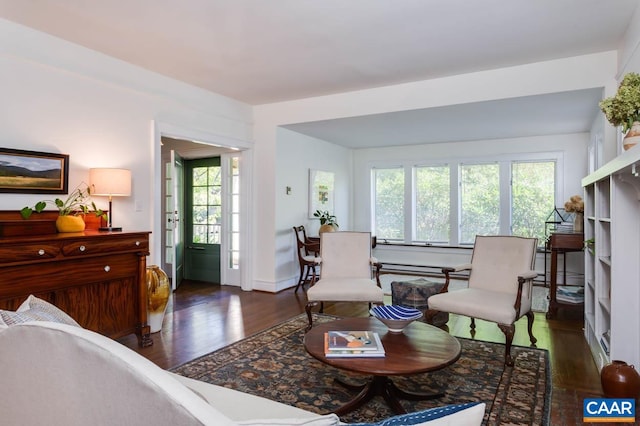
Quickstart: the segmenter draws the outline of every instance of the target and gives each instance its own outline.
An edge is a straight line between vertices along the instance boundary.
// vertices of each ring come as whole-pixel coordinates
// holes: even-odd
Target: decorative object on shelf
[[[418,309],[396,305],[385,305],[381,306],[376,306],[370,309],[370,314],[375,317],[386,325],[390,332],[397,333],[402,332],[404,328],[405,328],[414,321],[422,317],[423,313]]]
[[[334,232],[339,226],[336,220],[335,215],[331,215],[328,211],[315,210],[317,211],[312,215],[319,219],[321,225],[318,233],[329,232]]]
[[[583,228],[584,218],[583,216],[584,212],[584,201],[580,195],[574,195],[565,203],[564,207],[566,212],[575,213],[574,220],[573,228],[574,232],[583,232]]]
[[[149,265],[146,269],[147,292],[148,298],[148,321],[151,333],[155,333],[161,330],[165,313],[167,308],[170,295],[171,287],[168,276],[158,265]]]
[[[611,363],[604,366],[601,371],[601,382],[605,398],[632,398],[637,399],[640,395],[640,375],[635,369],[633,365],[628,365],[625,361],[613,360]]]
[[[90,201],[91,192],[88,186],[81,184],[64,200],[57,198],[54,200],[46,200],[40,201],[32,208],[27,206],[20,210],[20,214],[24,219],[28,219],[33,213],[41,213],[46,207],[48,203],[52,203],[58,208],[59,216],[56,221],[56,225],[58,232],[82,232],[85,228],[85,223],[81,215],[92,213],[99,217],[105,218],[106,214],[102,210],[98,209],[93,201]]]
[[[636,145],[640,140],[640,75],[636,73],[628,73],[624,77],[619,85],[616,95],[612,97],[602,100],[599,105],[601,109],[610,123],[615,126],[622,126],[623,133],[626,133],[623,143],[624,150],[627,150]]]
[[[126,169],[110,168],[92,168],[90,171],[90,185],[92,189],[92,194],[96,196],[108,196],[108,204],[109,202],[108,226],[99,228],[100,231],[108,231],[117,232],[122,231],[122,227],[112,227],[112,221],[113,217],[112,196],[131,196],[131,171]]]

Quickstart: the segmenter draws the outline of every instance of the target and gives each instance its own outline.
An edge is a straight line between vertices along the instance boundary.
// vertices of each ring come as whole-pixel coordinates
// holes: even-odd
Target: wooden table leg
[[[360,392],[343,406],[334,411],[339,417],[354,410],[370,400],[375,396],[382,396],[395,414],[405,414],[406,412],[400,401],[400,398],[410,400],[427,400],[439,398],[444,396],[444,392],[440,392],[428,394],[408,392],[400,389],[395,385],[391,379],[386,376],[375,376],[368,382],[361,385],[356,385],[344,382],[338,379],[334,379],[335,382],[344,387],[351,390],[356,390]]]
[[[552,248],[551,255],[550,284],[549,295],[549,305],[548,310],[546,316],[547,319],[553,319],[557,314],[557,310],[558,308],[556,299],[557,281],[557,262],[558,250]]]

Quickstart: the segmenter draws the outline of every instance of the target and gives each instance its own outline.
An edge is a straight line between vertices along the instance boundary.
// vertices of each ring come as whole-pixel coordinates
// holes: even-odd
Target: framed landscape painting
[[[68,190],[69,155],[60,154],[0,148],[0,193],[45,193],[66,194]]]

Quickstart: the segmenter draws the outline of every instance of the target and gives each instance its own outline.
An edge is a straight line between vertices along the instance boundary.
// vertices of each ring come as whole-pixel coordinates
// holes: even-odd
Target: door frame
[[[240,226],[243,231],[241,237],[240,257],[241,289],[248,291],[253,289],[252,247],[250,237],[252,233],[253,214],[251,207],[252,194],[253,144],[249,141],[243,140],[199,130],[186,128],[155,120],[152,120],[152,146],[153,166],[151,171],[150,180],[153,184],[153,198],[152,203],[153,211],[150,215],[152,232],[151,237],[151,262],[160,262],[163,249],[161,239],[163,218],[161,214],[162,210],[161,192],[163,183],[162,178],[161,139],[164,136],[178,139],[193,140],[205,144],[233,149],[241,150],[243,166],[242,171],[240,204],[241,208]],[[226,250],[226,246],[220,249]]]

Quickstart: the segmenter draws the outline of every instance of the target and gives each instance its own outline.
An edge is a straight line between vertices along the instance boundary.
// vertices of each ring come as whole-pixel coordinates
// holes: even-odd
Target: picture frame
[[[69,155],[34,151],[0,148],[0,193],[35,193],[64,194],[68,193]]]
[[[327,211],[333,214],[334,210],[334,173],[326,171],[310,169],[309,172],[309,213],[308,211],[309,218],[314,218],[313,214],[318,210]]]

